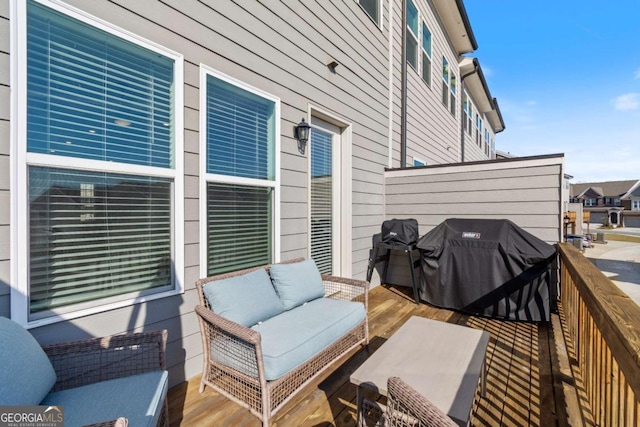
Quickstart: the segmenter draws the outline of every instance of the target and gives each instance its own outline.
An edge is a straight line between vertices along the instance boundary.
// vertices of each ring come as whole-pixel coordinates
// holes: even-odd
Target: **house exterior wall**
[[[179,231],[184,235],[184,266],[185,293],[30,329],[39,342],[48,343],[113,334],[134,330],[169,329],[167,361],[170,373],[170,386],[201,373],[202,347],[197,319],[193,310],[199,301],[193,284],[201,276],[200,253],[206,245],[200,240],[199,155],[200,63],[279,98],[281,102],[280,145],[281,185],[280,260],[308,255],[308,149],[305,155],[299,153],[292,128],[314,108],[350,125],[351,153],[352,223],[350,247],[351,277],[364,278],[371,240],[384,218],[384,168],[388,162],[388,2],[384,2],[382,28],[376,26],[356,1],[314,2],[240,2],[222,1],[186,2],[69,0],[67,4],[137,35],[184,55],[184,192],[185,204],[184,223]],[[10,86],[10,0],[0,0],[0,161],[0,315],[9,316],[10,310],[10,206],[9,146]],[[326,67],[331,58],[340,63],[335,74]]]
[[[508,219],[525,230],[550,244],[560,242],[562,230],[562,211],[561,194],[563,182],[563,155],[553,155],[452,165],[429,168],[388,170],[385,175],[385,185],[386,219],[399,218],[415,218],[419,224],[419,234],[423,235],[448,218]],[[388,283],[410,285],[406,256],[398,252],[394,255],[387,279]]]
[[[309,147],[304,155],[299,153],[292,129],[304,118],[336,119],[344,126],[350,161],[346,178],[351,189],[349,206],[351,225],[348,236],[349,277],[365,278],[373,235],[379,232],[382,220],[399,216],[419,216],[422,234],[450,215],[497,215],[498,211],[517,217],[531,205],[531,210],[520,218],[524,226],[549,231],[555,224],[548,216],[554,205],[553,184],[554,165],[522,164],[518,167],[490,169],[494,166],[473,165],[469,168],[427,169],[418,176],[401,177],[384,171],[391,153],[393,167],[400,165],[401,43],[403,30],[401,0],[383,1],[381,25],[374,23],[356,1],[266,2],[234,2],[226,0],[205,0],[197,2],[141,0],[134,2],[127,0],[64,0],[67,5],[184,56],[183,108],[184,126],[178,130],[183,137],[184,222],[176,230],[184,237],[182,275],[185,293],[60,321],[30,329],[41,344],[141,330],[167,329],[169,333],[167,356],[171,386],[200,373],[202,352],[198,322],[193,310],[199,301],[193,284],[202,274],[201,258],[206,245],[201,236],[201,143],[200,138],[201,64],[280,100],[279,142],[280,188],[279,260],[309,256]],[[424,21],[432,34],[432,77],[430,87],[421,79],[421,59],[417,70],[408,65],[407,155],[434,165],[460,161],[461,87],[457,56],[429,0],[416,0],[421,28]],[[12,75],[12,6],[24,0],[0,0],[0,316],[11,316],[11,289],[17,287],[11,271],[17,260],[11,258],[16,240],[23,239],[11,222],[15,193],[11,193],[11,167],[18,160],[10,155],[12,142],[12,83],[21,76]],[[442,59],[444,55],[457,79],[455,116],[442,103]],[[536,178],[539,188],[524,191],[532,176]],[[407,188],[417,193],[416,201],[404,190],[403,179]],[[334,73],[326,66],[333,60],[339,64]],[[481,149],[472,158],[486,159]],[[523,193],[535,198],[523,203]]]
[[[482,120],[482,131],[480,137],[480,143],[477,142],[476,135],[477,129],[475,119],[475,114],[478,113],[477,105],[470,92],[466,91],[468,98],[472,101],[473,109],[473,116],[471,122],[471,133],[469,133],[465,127],[463,131],[464,145],[464,162],[489,160],[491,155],[492,154],[487,155],[484,129],[488,130],[490,140],[495,138],[495,133],[490,124],[486,116],[482,113],[480,113],[480,117]],[[463,113],[461,113],[464,120],[467,116]]]
[[[419,13],[419,42],[418,47],[419,57],[417,70],[407,63],[407,157],[408,167],[414,157],[423,160],[428,165],[456,162],[460,161],[460,105],[461,99],[459,83],[458,57],[451,44],[440,20],[428,0],[414,0]],[[394,108],[392,158],[391,167],[400,167],[401,133],[401,94],[402,34],[406,27],[402,20],[402,0],[392,0],[394,4],[393,41],[393,61],[394,65],[393,84],[393,102]],[[444,56],[458,80],[455,117],[441,101],[442,81],[442,60]],[[431,83],[429,86],[422,78],[421,46],[423,21],[432,34]]]

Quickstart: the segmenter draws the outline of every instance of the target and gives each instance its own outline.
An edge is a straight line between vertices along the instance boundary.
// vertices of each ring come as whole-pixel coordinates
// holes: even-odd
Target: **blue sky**
[[[565,153],[565,172],[574,176],[573,182],[583,182],[634,179],[640,179],[640,0],[610,0],[605,2],[592,0],[465,0],[464,4],[479,47],[471,56],[478,58],[493,96],[497,98],[507,129],[496,136],[496,149],[520,156]]]

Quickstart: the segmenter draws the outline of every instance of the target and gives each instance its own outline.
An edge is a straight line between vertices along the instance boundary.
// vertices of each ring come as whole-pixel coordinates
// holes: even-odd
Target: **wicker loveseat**
[[[153,426],[168,425],[167,399],[168,379],[164,358],[167,335],[166,331],[145,332],[40,346],[30,333],[15,322],[0,316],[0,406],[25,406],[40,405],[63,408],[64,425],[71,427],[86,425],[103,427],[127,424],[131,426]]]
[[[291,261],[199,279],[196,284],[201,304],[196,309],[202,332],[204,363],[200,391],[209,386],[247,408],[267,426],[271,418],[300,390],[313,379],[331,367],[334,362],[359,346],[368,344],[367,310],[368,306],[368,283],[364,281],[321,275],[312,260],[295,259]]]

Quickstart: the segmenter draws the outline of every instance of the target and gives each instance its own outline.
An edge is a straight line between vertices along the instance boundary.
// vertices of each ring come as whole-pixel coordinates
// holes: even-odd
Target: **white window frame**
[[[407,55],[407,63],[413,68],[417,71],[419,71],[420,63],[418,56],[420,51],[420,32],[421,14],[419,9],[413,0],[407,0],[407,10],[408,8],[408,3],[411,2],[417,11],[417,18],[418,26],[417,30],[418,34],[415,34],[409,25],[409,21],[405,22],[405,29],[408,35],[412,36],[416,43],[415,66],[410,62]],[[408,19],[408,13],[407,16]],[[406,51],[406,45],[405,48]]]
[[[272,262],[276,263],[280,261],[280,220],[281,216],[280,209],[281,188],[280,181],[280,152],[281,136],[280,125],[281,103],[280,98],[201,63],[200,68],[200,156],[200,186],[199,190],[200,230],[200,277],[206,277],[208,272],[207,236],[207,183],[231,184],[273,188],[273,248],[273,258]],[[268,180],[207,173],[207,79],[209,75],[258,96],[275,103],[274,113],[275,133],[274,150],[274,180]]]
[[[449,105],[448,107],[451,114],[454,118],[456,116],[458,84],[457,83],[457,75],[451,71],[451,67],[449,65]]]
[[[631,201],[632,203],[632,211],[640,211],[640,199],[635,199]]]
[[[427,85],[427,86],[431,87],[432,77],[433,79],[432,73],[433,69],[432,64],[433,40],[433,35],[427,26],[425,21],[422,21],[421,34],[421,49],[423,53],[421,62],[421,74],[422,79]],[[424,43],[424,30],[428,31],[430,36],[429,39],[430,46],[428,52],[425,48]],[[426,65],[427,70],[428,68],[428,79],[424,78],[425,69],[425,60],[424,62],[425,54],[428,62]]]
[[[175,125],[174,148],[175,168],[143,166],[105,161],[27,152],[27,2],[20,0],[11,0],[11,88],[11,109],[10,126],[12,151],[11,162],[11,268],[11,318],[26,328],[32,328],[94,314],[184,293],[184,232],[184,170],[184,146],[183,55],[162,46],[76,8],[55,0],[35,0],[40,4],[117,37],[172,59],[174,63],[174,121]],[[172,215],[172,241],[174,289],[143,296],[105,298],[103,303],[84,308],[80,304],[78,309],[35,320],[29,320],[29,263],[28,166],[41,166],[74,170],[167,178],[173,180]]]
[[[476,128],[476,143],[480,148],[482,145],[482,136],[483,122],[482,118],[477,110],[476,111],[476,124],[475,122]]]
[[[486,126],[484,130],[484,137],[485,153],[488,157],[489,155],[490,150],[489,139],[489,131]]]
[[[340,164],[335,165],[336,171],[340,176],[340,192],[339,207],[341,212],[340,217],[336,219],[340,226],[335,230],[340,233],[340,263],[339,274],[345,277],[352,277],[353,231],[352,219],[353,215],[353,161],[352,156],[353,124],[330,111],[315,105],[309,105],[306,120],[313,127],[323,128],[316,125],[318,119],[340,129],[340,141],[339,154]],[[311,157],[309,153],[307,161],[308,174],[307,181],[307,219],[310,225],[311,211],[311,178],[310,174],[311,168]],[[311,237],[310,228],[307,228],[307,237],[308,257],[310,257],[311,247]]]
[[[376,22],[376,21],[360,3],[360,0],[355,0],[355,1],[362,9],[366,14],[376,25],[381,31],[382,29],[383,17],[383,0],[376,0],[378,4],[378,6],[377,4],[378,10],[379,22]]]
[[[470,137],[472,136],[473,132],[473,119],[474,105],[468,93],[467,94],[467,105],[468,111],[466,111],[467,117],[466,116],[467,124],[467,132]]]
[[[458,77],[453,73],[451,64],[447,58],[442,54],[442,65],[440,69],[440,75],[442,78],[442,88],[441,99],[442,103],[452,116],[456,117],[456,100],[458,96]],[[444,73],[445,65],[446,63],[447,77],[445,80]],[[457,84],[453,85],[451,83],[452,76],[456,83]]]
[[[588,207],[593,207],[597,206],[597,199],[593,198],[585,198],[585,206]]]

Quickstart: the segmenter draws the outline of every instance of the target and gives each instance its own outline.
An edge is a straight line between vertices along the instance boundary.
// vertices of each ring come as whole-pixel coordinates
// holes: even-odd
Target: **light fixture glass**
[[[303,117],[301,121],[294,129],[295,136],[298,142],[298,149],[301,154],[304,154],[307,141],[308,141],[310,132],[310,125],[306,122]]]

